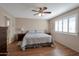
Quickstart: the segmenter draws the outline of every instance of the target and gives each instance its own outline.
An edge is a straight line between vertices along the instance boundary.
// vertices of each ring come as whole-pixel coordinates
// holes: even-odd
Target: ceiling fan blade
[[[48,7],[43,7],[43,10],[46,10],[47,8]]]
[[[37,13],[33,15],[38,15],[40,13]]]
[[[39,11],[33,10],[31,11],[37,12]]]
[[[49,13],[50,14],[52,12],[42,12],[45,13]]]

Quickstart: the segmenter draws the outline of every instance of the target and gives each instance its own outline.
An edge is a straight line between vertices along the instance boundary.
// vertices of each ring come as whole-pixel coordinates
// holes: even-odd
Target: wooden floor
[[[79,53],[72,50],[58,43],[56,43],[56,47],[52,48],[53,47],[46,47],[34,48],[28,49],[25,51],[21,51],[19,47],[17,46],[17,42],[15,42],[9,45],[8,46],[8,55],[11,56],[79,56]]]

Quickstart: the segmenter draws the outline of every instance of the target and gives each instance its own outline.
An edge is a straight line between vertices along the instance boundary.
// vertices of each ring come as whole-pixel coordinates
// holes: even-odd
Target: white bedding
[[[43,33],[28,33],[24,36],[21,46],[21,47],[24,51],[26,45],[31,44],[41,43],[45,43],[49,42],[50,44],[52,37],[50,35]]]

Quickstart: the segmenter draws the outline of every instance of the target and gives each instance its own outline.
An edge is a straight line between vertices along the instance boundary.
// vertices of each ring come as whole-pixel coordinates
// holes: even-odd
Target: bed
[[[37,45],[37,46],[41,44],[42,46],[42,44],[46,44],[46,43],[50,45],[50,47],[53,42],[52,37],[53,36],[40,32],[28,32],[24,37],[22,41],[21,48],[23,50],[24,50],[29,46],[33,46],[33,47]]]

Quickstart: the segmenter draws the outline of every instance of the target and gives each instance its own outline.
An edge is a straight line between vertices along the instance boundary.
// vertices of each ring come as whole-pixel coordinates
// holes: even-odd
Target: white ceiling
[[[22,18],[26,18],[39,19],[44,19],[48,20],[49,19],[59,15],[70,10],[75,8],[79,6],[79,4],[77,3],[3,3],[1,4],[0,2],[0,6],[5,9],[8,13],[12,14],[13,16],[19,18],[17,17]],[[42,6],[47,7],[48,7],[48,10],[46,11],[51,11],[52,13],[51,14],[47,14],[43,16],[33,16],[35,15],[32,15],[36,13],[32,11],[34,9],[38,7],[44,7]]]

